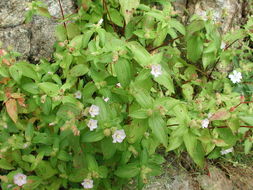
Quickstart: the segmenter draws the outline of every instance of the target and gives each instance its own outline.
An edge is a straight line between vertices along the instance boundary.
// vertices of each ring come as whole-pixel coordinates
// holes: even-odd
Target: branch
[[[220,60],[220,56],[215,63],[208,77],[207,81],[209,81],[211,78],[211,76],[217,65]],[[225,47],[224,50],[225,51],[229,48],[236,42],[239,40],[237,39],[235,40],[230,44]]]
[[[58,0],[59,6],[61,11],[62,19],[65,20],[65,18],[62,6],[61,1],[62,0]],[[64,20],[63,24],[66,31],[67,36],[67,40],[68,40],[68,36],[67,27],[65,22]]]
[[[171,43],[172,43],[176,40],[183,37],[183,35],[179,36],[177,38],[171,39],[165,42],[159,46],[156,47],[148,50],[148,52],[152,52],[155,51],[155,50],[168,45]]]
[[[117,32],[116,28],[114,24],[115,23],[113,23],[108,9],[106,0],[103,0],[103,7],[105,8],[108,15],[109,19],[112,24],[113,29],[116,34]]]

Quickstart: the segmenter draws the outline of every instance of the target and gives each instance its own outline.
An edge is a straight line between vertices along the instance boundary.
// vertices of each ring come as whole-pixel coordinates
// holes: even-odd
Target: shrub
[[[186,150],[197,165],[203,168],[205,157],[215,158],[233,151],[232,147],[239,141],[244,141],[246,154],[250,151],[252,144],[252,127],[253,123],[251,98],[252,84],[252,52],[247,43],[252,43],[252,16],[246,26],[229,34],[221,35],[219,31],[219,24],[212,22],[211,12],[206,21],[195,14],[186,26],[180,22],[169,1],[165,0],[148,3],[135,0],[118,0],[101,1],[80,1],[80,8],[76,14],[70,15],[56,29],[57,42],[55,46],[54,60],[50,62],[43,59],[36,65],[16,58],[19,54],[0,49],[0,94],[1,108],[0,161],[2,189],[40,189],[56,190],[62,188],[73,190],[84,189],[120,189],[131,179],[135,179],[138,189],[142,188],[150,176],[159,174],[164,158],[155,151],[162,146],[167,151],[179,153]],[[39,2],[33,2],[31,10],[27,15],[28,20],[35,12],[49,16],[45,8]],[[236,43],[239,39],[244,45],[237,49],[240,44]]]

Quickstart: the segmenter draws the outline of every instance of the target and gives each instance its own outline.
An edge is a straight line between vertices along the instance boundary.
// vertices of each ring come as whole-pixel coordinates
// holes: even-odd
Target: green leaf
[[[9,69],[10,74],[13,79],[17,82],[19,83],[21,79],[22,75],[22,70],[18,67],[16,65],[12,65]]]
[[[194,90],[192,86],[188,83],[187,84],[183,84],[182,86],[183,94],[185,98],[187,101],[191,101],[193,97]]]
[[[89,172],[90,171],[98,172],[98,164],[96,160],[94,155],[90,154],[86,154],[86,161],[88,168]]]
[[[194,33],[199,31],[203,29],[205,26],[205,25],[204,21],[200,20],[196,20],[194,21],[188,25],[186,29],[187,31],[187,37],[191,37]]]
[[[65,120],[73,118],[73,116],[76,116],[80,114],[81,113],[81,109],[76,106],[75,104],[67,102],[68,103],[65,103],[62,105],[60,107],[56,115],[58,115],[56,116],[62,119]]]
[[[187,58],[191,61],[195,63],[196,62],[199,60],[202,54],[203,50],[203,41],[199,35],[195,35],[191,36],[188,40],[187,38]]]
[[[74,23],[70,23],[66,25],[68,26],[66,27],[67,31],[67,35],[69,39],[72,39],[81,33],[80,32],[78,25]]]
[[[252,140],[248,139],[246,139],[244,143],[244,150],[245,154],[249,154],[249,153],[251,150],[253,144]]]
[[[26,62],[17,62],[15,65],[15,69],[20,71],[17,72],[21,72],[23,76],[30,78],[36,81],[40,80],[39,79],[39,78],[36,71],[35,72],[34,65],[30,64]]]
[[[151,60],[151,56],[146,49],[137,42],[129,42],[128,45],[128,47],[131,51],[134,57],[133,58],[143,67],[148,66],[150,64]]]
[[[160,84],[167,88],[170,94],[173,93],[174,93],[174,88],[173,79],[172,81],[171,77],[168,72],[163,69],[162,71],[162,75],[158,76],[159,77],[154,77],[154,80]]]
[[[35,170],[35,172],[38,176],[42,177],[45,180],[50,178],[57,174],[57,170],[56,170],[53,168],[52,167],[49,162],[45,161],[40,161],[38,165]]]
[[[79,65],[75,65],[70,71],[71,78],[72,77],[78,77],[86,74],[89,70],[88,66],[85,64],[77,64]]]
[[[95,131],[88,131],[81,135],[81,141],[84,142],[90,143],[92,142],[96,142],[102,140],[104,137],[103,131],[97,131],[99,132]]]
[[[113,173],[117,176],[121,178],[130,178],[134,177],[138,175],[140,171],[140,169],[138,165],[134,163],[130,163],[128,164],[127,164],[123,166],[118,167],[116,171]]]
[[[204,166],[204,158],[205,154],[202,146],[200,142],[194,134],[189,131],[189,132],[184,135],[183,137],[184,143],[186,147],[187,151],[197,165],[203,168]]]
[[[40,92],[39,88],[37,84],[33,82],[25,80],[22,79],[21,81],[21,85],[22,89],[32,94],[39,94]]]
[[[137,110],[130,112],[129,116],[133,118],[140,119],[146,119],[148,116],[148,110],[146,109],[141,109]]]
[[[131,93],[134,97],[141,107],[146,108],[151,108],[153,104],[153,99],[150,95],[148,91],[142,88],[138,85],[136,85],[132,84],[131,87]]]
[[[52,102],[51,98],[47,96],[45,99],[45,101],[42,105],[41,107],[44,114],[47,115],[49,114],[52,108]]]
[[[79,35],[77,36],[76,36],[70,41],[69,46],[75,48],[75,50],[80,50],[82,47],[83,43],[83,39],[84,35]]]
[[[249,115],[247,116],[240,116],[239,118],[244,122],[250,125],[253,125],[253,116]]]
[[[167,147],[168,141],[168,135],[166,133],[166,129],[165,131],[166,124],[160,115],[156,114],[155,114],[151,116],[148,121],[149,125],[150,129],[151,127],[152,132],[154,135],[159,141],[161,143],[166,147]]]
[[[62,24],[58,25],[57,24],[55,31],[55,33],[57,40],[62,41],[66,40],[67,39],[67,35],[66,30]]]
[[[113,22],[117,25],[121,27],[123,27],[124,23],[124,19],[119,12],[115,9],[111,8],[109,11],[112,21]]]
[[[59,93],[60,88],[59,87],[57,84],[50,82],[42,82],[44,83],[39,83],[38,85],[40,89],[46,93],[47,95],[52,97],[58,95]]]
[[[216,57],[214,52],[210,52],[212,53],[204,53],[202,57],[203,68],[205,69],[210,65],[214,64],[216,60]]]
[[[232,131],[234,134],[237,132],[240,127],[240,123],[239,118],[232,118],[232,119],[228,121],[228,126]]]
[[[121,8],[121,12],[124,17],[124,18],[127,25],[133,16],[133,14],[135,10],[139,5],[140,4],[140,0],[119,0],[119,1]]]
[[[0,160],[0,168],[6,170],[11,170],[15,168],[6,160],[7,159],[2,158]]]
[[[125,88],[126,87],[129,85],[132,78],[132,69],[130,64],[129,61],[123,58],[119,58],[119,59],[114,65],[115,70],[118,80],[122,86],[123,87]]]
[[[89,169],[83,168],[77,168],[73,170],[72,170],[68,177],[68,180],[72,182],[82,182],[83,180],[87,175],[89,171],[87,170]]]
[[[104,159],[108,159],[113,158],[111,157],[115,154],[116,150],[116,147],[114,143],[112,143],[112,139],[110,138],[104,138],[101,142],[101,148],[104,158]]]
[[[181,145],[183,142],[183,138],[181,137],[170,137],[169,141],[169,145],[168,146],[167,151],[171,151],[177,149],[180,145],[181,147]]]

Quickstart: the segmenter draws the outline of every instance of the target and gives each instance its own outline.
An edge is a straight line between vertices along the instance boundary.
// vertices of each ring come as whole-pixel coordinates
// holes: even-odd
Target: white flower
[[[95,105],[92,105],[89,109],[89,114],[90,112],[91,117],[96,117],[94,116],[99,115],[99,111],[100,111],[99,107]]]
[[[207,15],[205,11],[201,11],[195,14],[200,15],[198,16],[203,17],[201,18],[205,21],[209,20],[208,19]]]
[[[14,183],[19,186],[22,186],[27,183],[27,176],[21,173],[19,173],[15,175],[14,178]]]
[[[90,119],[87,125],[89,127],[90,131],[92,131],[98,127],[97,124],[98,121],[96,120]]]
[[[223,49],[225,49],[226,45],[227,44],[223,41],[222,40],[220,48]]]
[[[75,94],[75,98],[80,99],[81,99],[82,95],[83,94],[79,91],[75,92],[74,96]]]
[[[222,150],[221,153],[223,155],[233,152],[234,148],[233,150],[233,147],[225,150]]]
[[[233,73],[228,76],[233,83],[239,83],[241,81],[242,77],[242,76],[241,72],[239,72],[235,70],[234,69]]]
[[[120,130],[116,130],[112,136],[113,140],[113,143],[118,143],[116,142],[121,143],[123,142],[123,141],[126,137],[125,131],[122,129]]]
[[[46,72],[50,75],[52,75],[54,73],[50,71]]]
[[[106,102],[107,102],[111,99],[108,97],[107,97],[102,99]]]
[[[100,26],[103,22],[103,18],[101,18],[98,22],[98,24],[96,25]]]
[[[205,118],[207,119],[202,120],[201,123],[202,128],[208,128],[209,123],[209,119]]]
[[[23,148],[25,149],[29,147],[30,143],[26,142],[28,143],[24,143]]]
[[[151,68],[151,73],[154,77],[158,77],[158,76],[162,75],[162,69],[161,65],[152,65]]]
[[[84,180],[81,184],[85,189],[89,189],[93,188],[93,180],[89,179],[84,179]]]
[[[122,86],[120,85],[122,84],[118,83],[115,85],[120,88]]]

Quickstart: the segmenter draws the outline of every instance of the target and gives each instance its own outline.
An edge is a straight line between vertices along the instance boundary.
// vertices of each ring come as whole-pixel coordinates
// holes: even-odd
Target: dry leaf
[[[10,100],[6,101],[6,103],[5,103],[7,111],[11,119],[16,123],[18,119],[17,106],[17,104],[15,99],[8,99]]]

